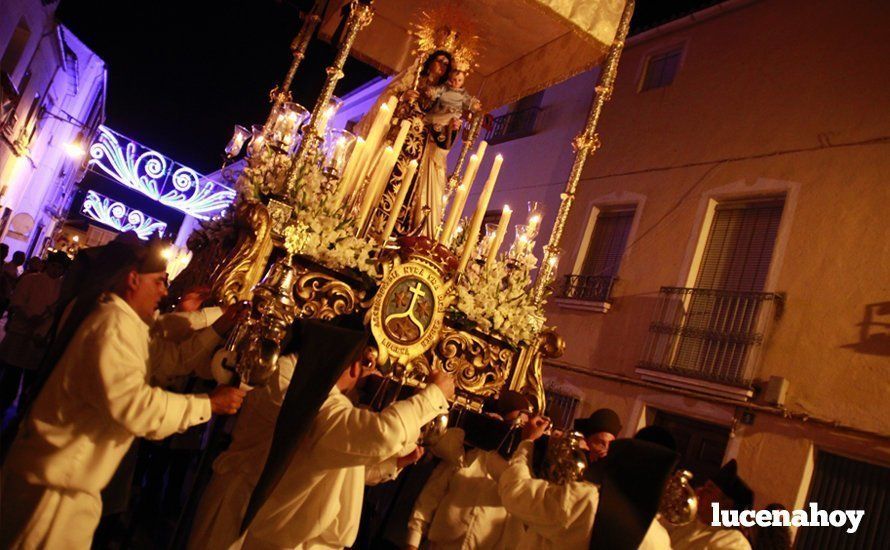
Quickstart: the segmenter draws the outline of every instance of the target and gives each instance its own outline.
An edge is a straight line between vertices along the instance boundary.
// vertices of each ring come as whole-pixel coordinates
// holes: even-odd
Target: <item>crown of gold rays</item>
[[[443,50],[449,52],[453,59],[452,67],[457,70],[468,71],[477,66],[475,60],[478,53],[479,36],[475,34],[476,27],[473,22],[461,8],[459,2],[440,2],[433,8],[422,11],[412,24],[410,31],[415,39],[414,54],[419,55],[428,54],[436,50]]]

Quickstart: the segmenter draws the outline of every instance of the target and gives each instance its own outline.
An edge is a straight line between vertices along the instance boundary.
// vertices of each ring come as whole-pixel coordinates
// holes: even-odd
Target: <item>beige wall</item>
[[[881,2],[764,0],[725,3],[719,15],[674,23],[630,41],[622,59],[614,97],[605,109],[599,130],[603,147],[589,159],[564,239],[560,275],[571,274],[595,205],[637,203],[637,215],[608,314],[594,313],[550,304],[547,318],[568,341],[563,362],[577,369],[607,371],[629,378],[625,383],[548,366],[544,376],[569,382],[585,391],[582,415],[602,406],[614,408],[626,422],[625,435],[644,423],[647,410],[659,409],[727,426],[733,431],[725,458],[738,457],[742,475],[752,481],[759,507],[776,500],[790,507],[805,503],[816,449],[890,465],[890,337],[887,326],[870,325],[870,332],[885,335],[866,343],[859,335],[870,304],[890,303],[890,242],[887,219],[890,205],[890,79],[888,75],[890,12]],[[738,408],[642,384],[634,370],[641,357],[660,286],[693,286],[696,251],[706,234],[709,210],[719,200],[783,193],[786,203],[766,291],[787,293],[785,312],[773,327],[754,378],[763,381],[776,374],[789,380],[787,410],[884,436],[864,435],[756,412],[753,425],[740,425]],[[672,86],[640,93],[636,92],[647,57],[679,43],[686,44],[682,65]],[[889,323],[890,315],[873,310],[873,321]],[[524,199],[516,187],[513,203]],[[542,146],[529,138],[529,149]]]

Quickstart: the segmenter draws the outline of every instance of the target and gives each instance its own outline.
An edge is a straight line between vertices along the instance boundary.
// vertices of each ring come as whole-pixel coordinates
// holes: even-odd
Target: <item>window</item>
[[[718,472],[722,464],[729,438],[729,428],[691,418],[656,410],[652,424],[665,428],[672,434],[677,443],[677,451],[680,455],[679,467],[694,473],[693,484],[698,486]]]
[[[673,81],[678,70],[683,50],[681,46],[667,52],[649,57],[646,66],[640,91],[644,91],[669,86]]]
[[[10,75],[14,74],[20,63],[30,38],[31,32],[24,18],[21,18],[10,39],[0,62],[0,71],[4,72]],[[21,85],[17,82],[16,86],[21,94],[23,91]]]
[[[750,389],[759,353],[771,323],[780,313],[783,300],[780,294],[763,292],[771,261],[784,203],[783,197],[758,200],[723,202],[716,207],[693,288],[663,287],[656,305],[656,317],[650,325],[650,337],[640,367],[660,371],[676,372],[686,377],[697,378],[732,386],[739,390],[739,396],[751,396]]]
[[[777,198],[758,201],[737,201],[722,203],[717,205],[697,277],[696,288],[751,292],[759,292],[763,290],[768,273],[785,199]]]
[[[800,528],[796,548],[804,550],[819,549],[837,549],[890,548],[890,537],[886,528],[890,523],[890,468],[875,465],[824,452],[818,452],[815,459],[815,468],[807,502],[816,502],[821,510],[864,510],[865,512],[856,533],[846,533],[846,527],[822,527]]]
[[[538,116],[541,110],[541,104],[544,92],[542,91],[525,97],[514,103],[509,112],[493,119],[491,127],[487,132],[485,139],[491,144],[501,143],[515,139],[528,136],[534,133]]]
[[[593,230],[580,272],[566,276],[563,294],[564,298],[596,302],[607,302],[610,296],[612,285],[617,276],[622,258],[624,254],[635,213],[635,207],[618,207],[602,210],[596,217]]]
[[[551,419],[552,423],[555,428],[563,431],[572,429],[573,423],[577,413],[577,409],[579,402],[579,398],[551,389],[545,389],[545,395],[546,405],[544,414]]]
[[[635,212],[634,206],[627,208],[618,208],[601,211],[597,216],[593,233],[583,266],[581,274],[589,276],[604,276],[613,278],[617,277],[618,271],[627,242]]]

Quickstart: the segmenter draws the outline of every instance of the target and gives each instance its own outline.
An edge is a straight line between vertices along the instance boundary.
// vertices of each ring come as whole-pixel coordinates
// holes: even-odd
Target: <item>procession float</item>
[[[273,374],[288,326],[297,318],[332,320],[345,315],[362,315],[369,327],[385,383],[376,398],[423,385],[430,371],[439,368],[454,374],[457,390],[453,407],[465,417],[481,412],[483,402],[506,388],[525,393],[539,413],[545,410],[542,363],[561,354],[565,343],[547,322],[543,309],[553,283],[563,232],[585,162],[601,144],[596,129],[605,104],[610,98],[635,1],[490,0],[434,2],[415,0],[316,2],[291,45],[293,60],[282,82],[270,94],[272,106],[266,122],[249,130],[238,125],[225,151],[232,163],[229,173],[238,195],[226,215],[206,222],[190,241],[194,259],[176,283],[208,280],[219,303],[251,300],[254,315],[230,337],[220,363],[233,366],[243,384],[260,385]],[[586,123],[571,143],[574,159],[557,212],[545,213],[538,203],[529,203],[528,213],[504,207],[497,224],[483,225],[504,158],[492,157],[479,137],[484,114],[596,66],[601,67]],[[334,94],[349,54],[393,76],[379,98],[352,131],[328,127],[341,102]],[[322,90],[310,108],[293,103],[290,91],[310,40],[317,35],[337,47]],[[570,436],[552,453],[553,479],[577,476],[577,440]],[[534,258],[535,242],[546,238],[542,258]],[[446,159],[453,148],[457,161],[449,174]],[[687,491],[673,500],[682,508]]]

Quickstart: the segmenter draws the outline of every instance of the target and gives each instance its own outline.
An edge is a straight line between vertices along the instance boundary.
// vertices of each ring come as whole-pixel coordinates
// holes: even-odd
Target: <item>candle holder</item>
[[[253,125],[251,128],[252,137],[247,149],[247,155],[250,159],[261,155],[262,151],[267,145],[264,133],[264,127],[261,125]]]
[[[485,260],[487,257],[492,244],[495,240],[497,235],[498,225],[497,223],[485,223],[485,233],[482,238],[481,238],[477,247],[476,254],[477,259]]]
[[[251,132],[246,128],[239,125],[235,125],[232,137],[226,146],[225,151],[227,159],[232,159],[240,154],[246,141],[251,138]]]
[[[528,226],[524,224],[515,225],[515,235],[514,240],[508,252],[508,258],[512,261],[519,263],[523,263],[530,250],[530,245],[532,241],[528,235]]]
[[[300,143],[300,130],[310,114],[308,110],[299,104],[292,102],[285,102],[280,105],[275,107],[269,137],[272,144],[283,152],[289,154],[293,152]]]
[[[540,231],[541,224],[545,213],[545,210],[541,202],[533,201],[528,201],[528,212],[527,223],[528,229],[527,234],[529,239],[532,240],[536,239]]]
[[[324,174],[335,179],[339,180],[353,151],[356,140],[356,136],[348,131],[339,129],[331,129],[326,132],[324,142],[322,146],[322,169]]]

